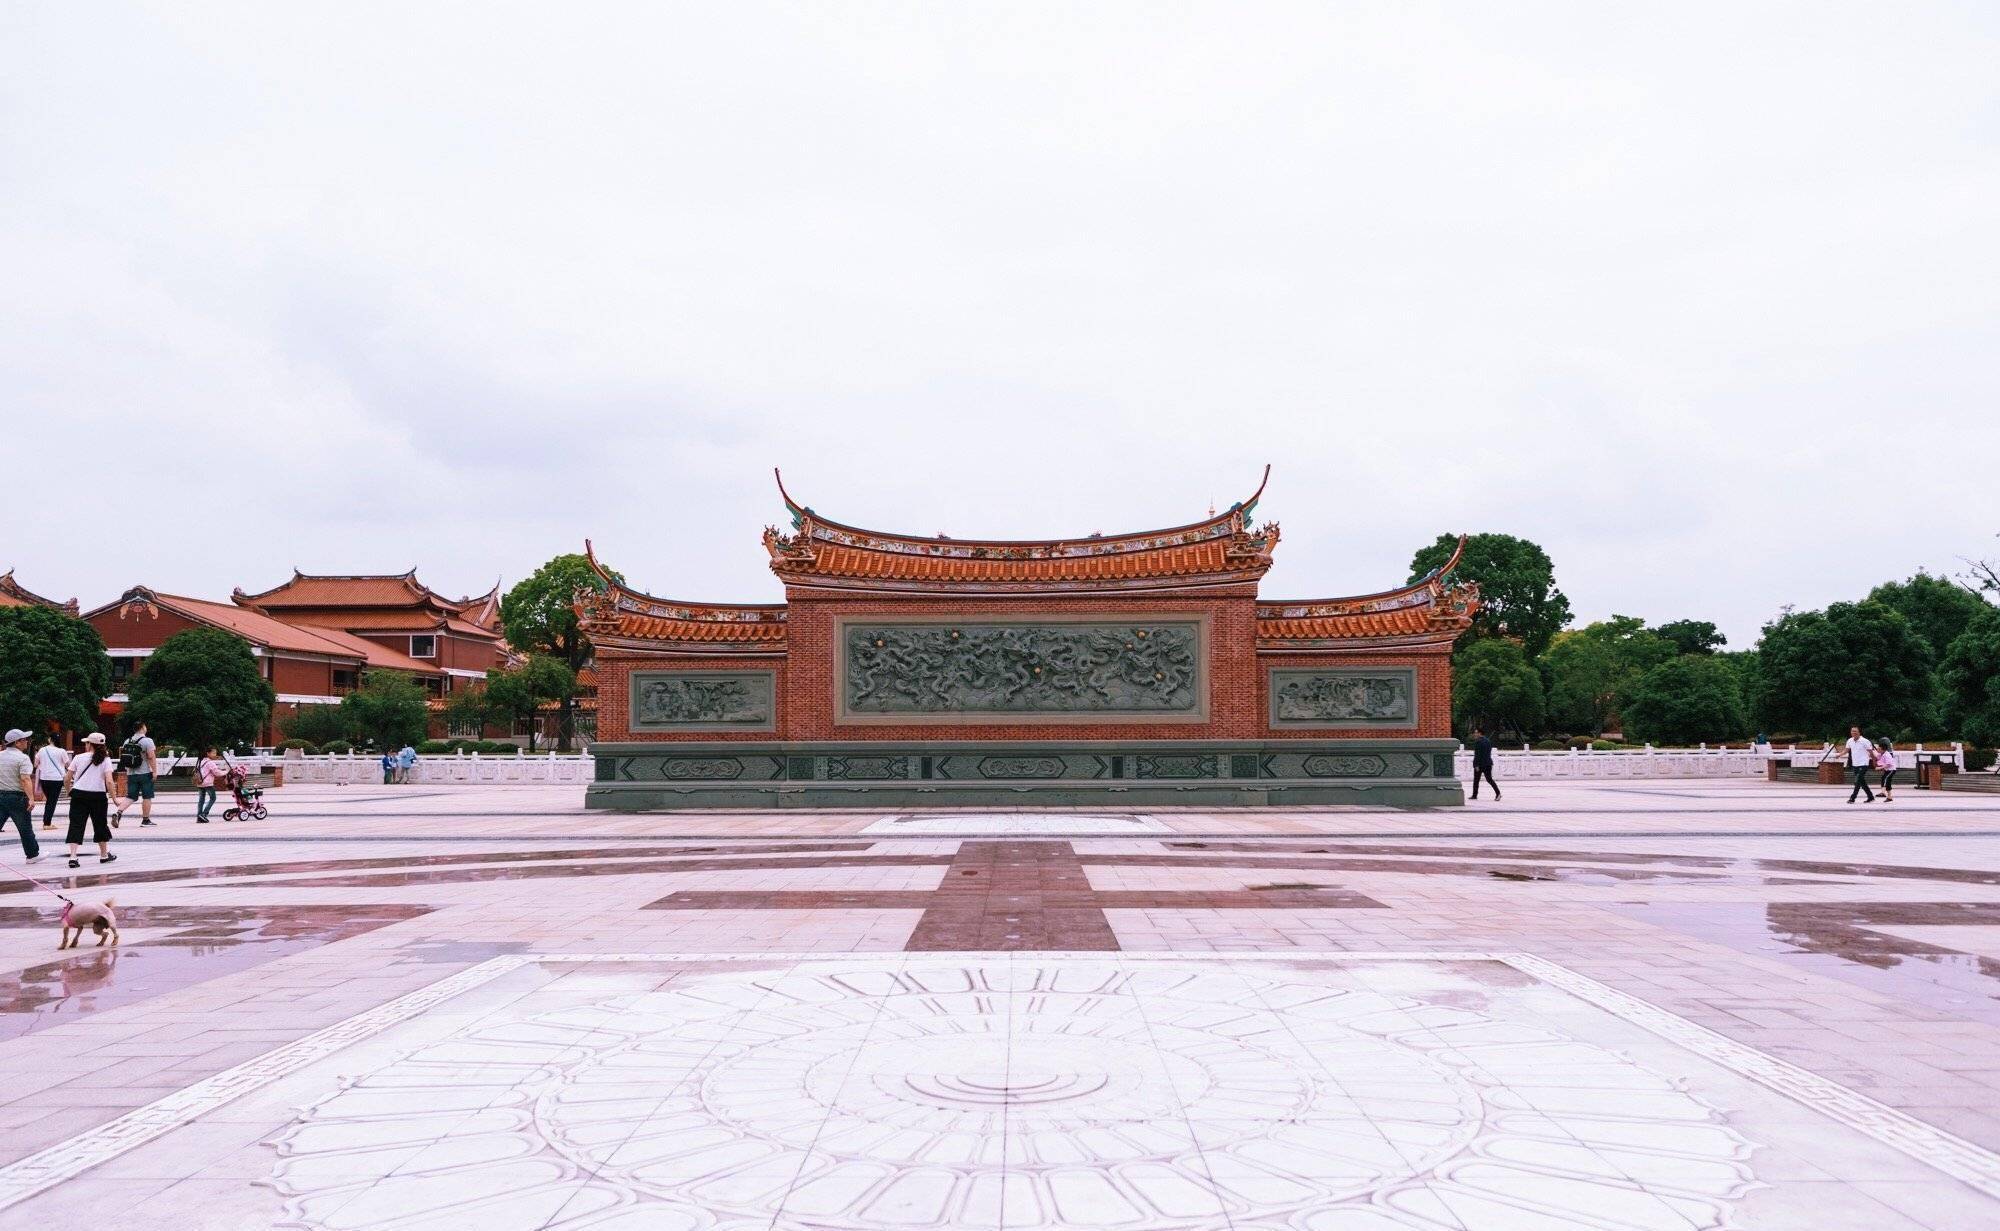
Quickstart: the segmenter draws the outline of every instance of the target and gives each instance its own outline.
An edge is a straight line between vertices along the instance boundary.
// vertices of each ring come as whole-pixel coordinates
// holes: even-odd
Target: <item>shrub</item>
[[[457,741],[424,740],[415,746],[416,752],[420,755],[443,755],[454,752]]]
[[[316,746],[311,742],[303,739],[286,739],[276,746],[277,751],[282,752],[292,749],[297,749],[308,755],[314,754],[317,750]]]
[[[1594,751],[1616,751],[1633,749],[1634,745],[1612,740],[1599,739],[1590,741],[1589,748]]]
[[[1965,770],[1972,772],[1982,772],[1993,768],[1996,760],[1996,752],[1995,748],[1967,746],[1963,749]]]
[[[1571,746],[1563,740],[1554,738],[1537,741],[1533,746],[1535,751],[1566,751]]]
[[[1589,737],[1573,737],[1566,740],[1566,746],[1573,750],[1586,750],[1591,748],[1595,742]]]
[[[349,741],[342,739],[329,740],[321,746],[321,752],[328,754],[349,754],[354,750],[353,746]]]

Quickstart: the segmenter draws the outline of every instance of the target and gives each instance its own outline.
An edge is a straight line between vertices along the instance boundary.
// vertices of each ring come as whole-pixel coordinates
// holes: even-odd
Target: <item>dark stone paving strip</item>
[[[181,906],[119,907],[121,929],[172,927],[183,929],[170,935],[98,949],[92,935],[66,957],[0,976],[0,1039],[19,1037],[117,1007],[132,1004],[429,913],[430,907],[418,905],[354,905],[340,906],[216,908]],[[53,916],[32,908],[0,908],[0,926],[46,928],[52,952],[59,934]]]
[[[1092,903],[1093,889],[1071,843],[1064,841],[962,841],[937,891],[927,896],[928,904],[905,947],[907,951],[1030,950],[1118,950],[1119,944],[1102,907]],[[1057,896],[1060,904],[1044,904],[1044,895]]]
[[[299,889],[324,888],[391,887],[554,878],[582,878],[679,872],[883,866],[933,866],[950,861],[947,855],[874,855],[858,854],[818,861],[789,858],[711,858],[584,863],[531,864],[509,867],[468,867],[399,872],[342,875],[291,880],[257,880],[232,882],[231,888],[276,887]],[[618,853],[600,852],[596,859],[615,859]]]

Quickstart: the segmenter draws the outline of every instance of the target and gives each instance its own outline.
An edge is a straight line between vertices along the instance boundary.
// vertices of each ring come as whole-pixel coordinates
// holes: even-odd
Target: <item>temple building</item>
[[[79,612],[77,600],[73,598],[63,602],[47,598],[28,590],[16,581],[13,570],[9,569],[6,573],[0,573],[0,607],[43,607],[75,617]]]
[[[1450,651],[1477,609],[1477,588],[1452,579],[1458,557],[1414,584],[1364,597],[1268,600],[1258,594],[1279,539],[1278,525],[1252,520],[1263,489],[1220,513],[1174,529],[1040,541],[987,541],[876,532],[833,521],[792,500],[779,482],[791,528],[764,531],[771,567],[786,589],[783,605],[719,605],[660,598],[631,589],[600,568],[600,589],[579,594],[579,615],[596,648],[599,742],[590,805],[603,808],[832,807],[1271,805],[1332,803],[1459,804],[1463,791],[1452,770]]]
[[[414,570],[400,575],[314,576],[295,572],[290,581],[256,594],[234,591],[233,603],[295,625],[338,630],[393,651],[400,660],[414,664],[413,674],[436,696],[445,696],[473,682],[484,682],[487,671],[505,664],[507,651],[498,624],[499,586],[481,596],[450,600],[417,580]]]

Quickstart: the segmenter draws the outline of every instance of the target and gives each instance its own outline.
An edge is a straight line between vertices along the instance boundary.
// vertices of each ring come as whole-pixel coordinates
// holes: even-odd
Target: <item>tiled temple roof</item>
[[[1452,580],[1465,548],[1463,537],[1447,562],[1411,585],[1372,595],[1335,599],[1259,602],[1256,607],[1259,649],[1330,649],[1429,644],[1451,641],[1471,625],[1478,603],[1478,585]]]
[[[399,575],[306,575],[295,570],[292,579],[256,595],[237,590],[231,597],[238,606],[279,614],[299,622],[370,632],[423,632],[445,631],[471,638],[497,640],[498,582],[486,595],[450,600],[417,580],[414,570]]]
[[[696,653],[781,653],[786,643],[786,605],[736,605],[693,603],[661,598],[632,589],[600,565],[588,540],[585,555],[601,580],[601,590],[581,590],[576,598],[580,626],[597,646],[668,650],[679,647]]]
[[[1254,527],[1250,517],[1265,487],[1219,514],[1184,526],[1132,533],[1045,540],[980,540],[914,536],[866,530],[827,519],[792,500],[779,480],[780,493],[792,518],[793,534],[767,527],[764,537],[774,573],[789,586],[910,593],[1041,594],[1055,592],[1159,592],[1255,583],[1269,568],[1280,531],[1275,524]]]
[[[28,590],[16,581],[13,569],[0,575],[0,607],[43,607],[60,611],[72,616],[78,615],[79,610],[78,603],[74,598],[61,602],[47,598]]]
[[[156,619],[163,610],[189,621],[235,634],[252,645],[265,650],[360,662],[367,657],[364,651],[321,630],[295,625],[254,609],[159,592],[144,586],[133,586],[118,599],[87,614],[94,617],[114,610],[120,620]]]

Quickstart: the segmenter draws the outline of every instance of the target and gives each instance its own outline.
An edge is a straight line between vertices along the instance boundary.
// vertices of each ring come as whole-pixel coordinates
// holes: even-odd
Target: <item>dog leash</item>
[[[7,863],[0,863],[0,867],[5,869],[24,880],[40,888],[61,900],[67,906],[75,905],[71,899],[57,890]]]

